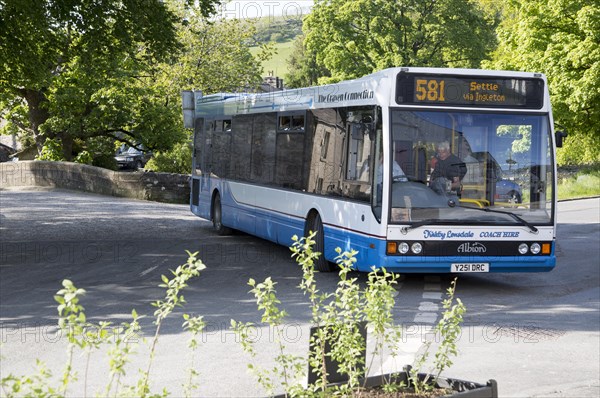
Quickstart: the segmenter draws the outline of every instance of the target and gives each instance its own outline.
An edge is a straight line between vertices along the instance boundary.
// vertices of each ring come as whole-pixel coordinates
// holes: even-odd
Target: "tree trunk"
[[[38,128],[50,117],[46,107],[47,103],[47,100],[43,91],[39,90],[23,89],[22,94],[26,100],[29,108],[28,115],[29,120],[33,133],[38,152],[40,154],[47,135],[42,133]]]
[[[73,140],[72,136],[67,133],[61,133],[63,134],[59,134],[59,136],[61,140],[63,152],[64,159],[67,161],[72,161],[73,157]]]

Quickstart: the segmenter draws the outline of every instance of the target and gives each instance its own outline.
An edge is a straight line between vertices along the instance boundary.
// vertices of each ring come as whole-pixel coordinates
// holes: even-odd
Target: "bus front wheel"
[[[324,234],[322,221],[320,215],[316,212],[309,220],[307,224],[307,228],[304,235],[308,235],[311,230],[317,234],[314,236],[315,243],[313,251],[321,253],[319,257],[315,260],[314,264],[316,269],[321,272],[331,272],[335,269],[334,265],[325,259],[324,254]]]
[[[212,211],[212,215],[213,229],[217,234],[222,236],[231,234],[232,230],[230,228],[226,227],[222,224],[222,208],[221,204],[220,195],[217,193],[214,198],[213,202]]]

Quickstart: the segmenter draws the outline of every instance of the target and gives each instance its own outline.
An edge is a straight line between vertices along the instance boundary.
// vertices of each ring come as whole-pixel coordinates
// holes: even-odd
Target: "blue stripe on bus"
[[[373,266],[384,267],[389,271],[395,272],[426,273],[450,273],[451,263],[489,263],[490,272],[537,272],[550,271],[555,267],[556,259],[553,246],[553,252],[550,256],[504,257],[476,257],[402,256],[387,256],[382,254],[386,252],[386,239],[379,239],[354,231],[325,224],[324,228],[325,240],[325,248],[324,253],[327,260],[334,262],[337,256],[336,248],[340,247],[344,251],[356,250],[357,267],[359,271],[368,272]],[[227,190],[221,190],[221,196],[223,224],[227,226],[285,246],[291,246],[293,242],[291,238],[294,234],[300,237],[304,234],[304,218],[267,209],[238,204]],[[206,195],[201,195],[199,207],[192,206],[193,213],[199,215],[206,212],[206,206],[210,207],[210,198]]]

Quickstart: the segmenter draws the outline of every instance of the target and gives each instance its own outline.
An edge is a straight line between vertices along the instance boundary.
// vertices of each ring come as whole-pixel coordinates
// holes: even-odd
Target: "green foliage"
[[[87,151],[95,158],[96,151],[86,146],[89,141],[99,137],[139,144],[156,151],[169,151],[175,144],[188,139],[181,118],[180,90],[187,88],[201,89],[208,93],[232,88],[256,86],[259,65],[241,42],[253,34],[236,21],[207,22],[207,16],[213,12],[216,0],[191,1],[187,0],[158,1],[112,0],[100,2],[81,0],[62,2],[8,0],[0,10],[0,103],[2,115],[8,120],[5,130],[18,130],[34,139],[40,151],[46,138],[57,139],[62,143],[63,159],[70,160],[80,152]],[[89,154],[78,158],[89,164]]]
[[[131,99],[147,100],[132,90],[137,80],[155,60],[166,59],[177,46],[174,24],[175,18],[160,0],[141,2],[132,0],[95,2],[88,0],[61,2],[8,0],[0,10],[0,74],[0,87],[9,106],[27,106],[28,122],[22,127],[22,120],[11,120],[31,133],[40,148],[46,138],[59,138],[62,142],[65,159],[70,160],[72,155],[72,143],[75,138],[85,138],[129,130],[135,115],[131,110],[140,110]]]
[[[121,390],[121,378],[126,377],[126,366],[130,361],[130,357],[135,353],[138,344],[134,339],[139,333],[141,329],[139,321],[142,317],[138,316],[136,311],[132,309],[132,323],[123,322],[117,330],[113,332],[114,336],[112,345],[108,348],[109,368],[109,381],[105,390],[105,396],[118,395]],[[107,323],[106,327],[111,326]]]
[[[68,359],[63,376],[61,390],[62,394],[66,395],[69,382],[75,379],[72,368],[72,364],[73,354],[75,347],[84,348],[88,343],[85,337],[86,318],[83,307],[79,303],[79,297],[85,294],[85,290],[76,288],[70,280],[65,279],[63,282],[63,288],[56,293],[55,300],[60,304],[57,308],[59,315],[59,320],[58,324],[60,328],[66,335],[68,342]]]
[[[465,0],[449,0],[425,2],[414,0],[402,2],[393,2],[382,0],[334,0],[325,2],[317,2],[308,16],[304,20],[305,46],[316,55],[317,64],[327,68],[331,73],[331,78],[322,78],[320,82],[333,82],[362,76],[375,71],[394,66],[426,66],[477,67],[488,51],[493,48],[494,40],[493,32],[495,20],[473,2]]]
[[[290,380],[297,380],[304,370],[298,364],[304,363],[298,358],[284,353],[285,346],[280,344],[280,354],[276,359],[277,367],[271,370],[252,364],[247,365],[267,392],[271,395],[278,379],[283,379],[282,385],[289,396],[352,396],[359,386],[359,378],[368,371],[361,354],[366,351],[366,342],[360,331],[360,325],[366,322],[377,338],[369,368],[377,355],[382,359],[383,349],[386,345],[393,355],[397,355],[401,338],[400,328],[395,325],[392,312],[395,305],[397,275],[388,272],[384,269],[373,267],[367,278],[366,287],[361,287],[357,278],[352,275],[357,251],[342,252],[338,247],[339,279],[336,290],[331,293],[320,292],[316,284],[314,263],[321,254],[313,251],[315,233],[311,232],[306,238],[293,237],[292,256],[302,268],[303,276],[299,287],[309,299],[313,325],[318,326],[310,339],[311,348],[308,360],[310,366],[317,374],[317,383],[305,389],[297,381],[294,385]],[[465,308],[460,300],[454,298],[456,279],[447,292],[448,297],[443,303],[444,313],[435,330],[441,335],[441,343],[435,355],[434,367],[437,372],[436,377],[452,364],[452,357],[457,354],[456,342],[460,334],[460,327]],[[249,284],[256,299],[258,308],[262,313],[261,321],[276,329],[281,326],[287,314],[279,308],[281,302],[276,298],[275,284],[270,277],[260,284],[251,279]],[[258,326],[251,323],[243,323],[231,320],[232,327],[239,338],[243,349],[255,359],[256,354],[249,330]],[[326,363],[328,358],[338,363],[338,372],[348,375],[348,382],[329,390]],[[414,372],[409,374],[415,388],[420,391],[431,388],[431,380],[419,381]],[[398,392],[407,386],[391,385],[384,388],[386,392]],[[419,360],[419,367],[427,360],[430,342],[425,353]]]
[[[321,326],[311,340],[310,364],[321,376],[320,382],[306,390],[299,379],[306,374],[305,359],[286,353],[283,325],[287,315],[276,295],[276,283],[270,277],[259,283],[251,279],[249,283],[259,309],[262,313],[260,320],[274,329],[279,351],[274,369],[267,369],[251,364],[247,365],[268,392],[272,393],[278,380],[290,396],[322,396],[331,392],[326,390],[328,374],[325,363],[328,356],[339,363],[339,371],[349,376],[349,383],[335,388],[332,394],[349,395],[358,386],[359,376],[368,371],[361,357],[366,348],[366,342],[359,330],[359,323],[367,322],[376,336],[376,348],[373,355],[381,355],[384,342],[394,354],[399,347],[400,332],[391,315],[395,304],[397,276],[382,269],[373,268],[367,279],[366,287],[361,287],[357,278],[352,276],[356,251],[343,252],[338,249],[339,280],[336,290],[331,293],[321,293],[316,287],[314,262],[321,254],[312,250],[315,234],[311,232],[307,238],[293,238],[292,255],[302,267],[303,277],[299,287],[310,300],[313,324]],[[160,394],[151,393],[149,385],[150,372],[162,323],[177,307],[186,303],[182,293],[191,279],[197,277],[206,267],[196,254],[188,252],[188,261],[171,272],[171,278],[162,274],[160,287],[165,289],[165,298],[154,302],[156,331],[151,344],[147,369],[140,372],[136,385],[123,385],[122,380],[126,375],[126,368],[136,350],[141,317],[132,309],[132,322],[124,322],[116,328],[109,322],[89,323],[80,300],[86,290],[77,287],[69,280],[64,280],[55,297],[59,317],[58,326],[68,341],[66,366],[58,388],[53,386],[51,372],[38,360],[36,372],[28,376],[3,375],[0,385],[5,396],[9,398],[24,396],[49,397],[66,397],[69,385],[78,377],[72,365],[76,350],[82,350],[86,358],[84,373],[84,396],[87,396],[87,375],[93,352],[99,351],[102,346],[108,345],[109,381],[100,396],[165,397],[170,394],[164,388]],[[443,337],[434,362],[437,375],[452,364],[451,357],[457,354],[456,343],[465,309],[461,301],[454,298],[456,279],[446,293],[448,298],[443,302],[444,313],[435,330]],[[190,365],[184,391],[186,397],[192,397],[198,386],[194,380],[199,374],[195,367],[195,354],[199,346],[198,337],[206,325],[202,316],[183,315],[183,329],[191,333],[190,344]],[[232,321],[232,327],[239,337],[244,350],[254,358],[256,354],[251,336],[255,324]],[[395,392],[404,386],[388,386],[385,391]],[[329,352],[324,351],[326,344],[332,348]]]
[[[51,161],[58,161],[65,160],[63,154],[63,150],[61,142],[57,139],[47,138],[44,143],[42,149],[40,153],[36,158],[36,160]]]
[[[302,34],[302,19],[298,17],[297,18],[279,17],[262,17],[256,23],[256,31],[252,37],[252,45],[257,46],[264,43],[273,42],[279,43],[293,41],[298,36]]]
[[[181,142],[174,145],[173,149],[163,152],[155,152],[152,157],[145,166],[145,170],[161,172],[185,174],[189,174],[192,167],[191,161],[192,157],[192,145],[191,141]]]
[[[244,43],[250,40],[255,32],[255,28],[252,22],[233,19],[221,19],[214,21],[208,21],[196,18],[192,18],[178,29],[177,34],[183,48],[177,62],[163,64],[162,69],[168,86],[179,96],[180,90],[191,89],[201,90],[205,94],[242,91],[256,88],[261,81],[261,71],[260,61],[251,54],[249,48]],[[187,9],[180,6],[174,11],[183,17],[189,14]],[[177,102],[179,119],[181,119],[181,101]]]
[[[316,55],[313,51],[306,49],[304,36],[298,36],[293,44],[293,50],[290,56],[287,60],[288,66],[288,72],[285,76],[285,86],[291,88],[298,88],[318,85],[319,78],[324,77],[330,77],[329,71],[323,66],[318,65]]]
[[[577,198],[596,196],[600,196],[600,165],[597,164],[593,167],[585,168],[574,175],[570,177],[558,180],[557,193],[559,200]]]
[[[36,362],[36,370],[35,374],[18,377],[11,374],[1,378],[1,383],[4,394],[7,397],[30,397],[51,398],[59,396],[59,395],[56,389],[50,385],[50,381],[52,374],[50,370],[48,370],[45,364],[38,360]]]
[[[190,366],[188,370],[188,379],[187,383],[183,385],[184,389],[184,397],[190,397],[194,396],[194,392],[199,386],[193,381],[199,374],[195,369],[195,354],[199,346],[198,336],[205,328],[206,324],[202,316],[193,317],[188,314],[183,314],[184,322],[182,326],[184,330],[191,332],[192,336],[190,339],[188,346],[190,349]]]
[[[150,394],[149,383],[149,378],[157,344],[159,339],[160,329],[165,318],[170,315],[175,308],[186,303],[185,299],[181,291],[186,288],[189,280],[199,275],[206,267],[201,260],[197,258],[197,253],[190,253],[188,250],[188,259],[186,263],[177,267],[175,270],[171,270],[172,280],[165,275],[161,275],[161,279],[163,283],[158,285],[166,290],[165,298],[152,303],[153,306],[157,308],[154,313],[156,329],[151,345],[147,370],[142,373],[142,378],[139,380],[136,391],[136,395],[143,398]],[[195,331],[200,325],[196,321],[192,321],[192,325]]]
[[[501,24],[498,29],[499,44],[492,57],[492,61],[484,62],[483,67],[514,70],[525,70],[545,73],[548,79],[555,121],[566,128],[569,133],[563,148],[557,151],[559,164],[590,164],[600,161],[600,64],[600,6],[596,0],[559,0],[550,2],[541,0],[513,0],[506,3]]]
[[[453,364],[452,357],[458,355],[457,341],[461,334],[461,326],[466,308],[460,299],[455,297],[457,278],[452,281],[446,293],[446,298],[442,303],[444,310],[442,317],[436,326],[433,333],[440,336],[440,343],[434,356],[434,370],[432,374],[435,372],[434,380],[438,378],[442,372]],[[425,349],[422,355],[416,359],[415,365],[409,372],[409,377],[412,385],[417,393],[431,390],[431,378],[427,377],[420,379],[418,375],[424,365],[429,357],[432,341],[425,342]]]
[[[93,162],[93,156],[88,150],[84,150],[80,152],[79,152],[75,158],[74,157],[74,162],[78,163],[87,164],[92,164]]]
[[[83,306],[79,303],[86,290],[78,288],[69,280],[63,280],[62,287],[55,296],[59,318],[58,324],[62,334],[68,341],[66,366],[58,388],[53,386],[52,373],[38,359],[36,372],[31,375],[17,376],[3,372],[0,384],[4,396],[10,398],[23,397],[46,397],[58,398],[68,396],[68,386],[79,376],[73,367],[73,360],[76,350],[82,350],[86,360],[84,371],[84,396],[88,396],[87,391],[87,376],[92,353],[97,351],[104,345],[108,345],[109,379],[105,389],[97,396],[166,397],[168,393],[165,388],[160,394],[151,394],[149,386],[149,376],[161,325],[163,321],[176,307],[185,304],[185,299],[181,293],[188,285],[189,280],[198,276],[205,266],[195,253],[188,252],[188,261],[173,270],[171,279],[163,275],[161,285],[166,291],[164,299],[156,301],[155,321],[156,331],[150,351],[148,369],[140,372],[136,386],[123,385],[121,379],[126,376],[126,367],[130,362],[131,355],[135,353],[141,328],[140,321],[143,317],[138,315],[136,311],[132,310],[132,320],[115,327],[109,322],[101,322],[94,324],[88,321]],[[201,317],[193,317],[184,313],[183,328],[193,334],[189,346],[193,353],[198,347],[198,337],[205,325]],[[189,381],[184,387],[186,397],[193,396],[193,392],[196,387],[192,378],[198,374],[193,368],[193,355],[192,365],[189,371]]]

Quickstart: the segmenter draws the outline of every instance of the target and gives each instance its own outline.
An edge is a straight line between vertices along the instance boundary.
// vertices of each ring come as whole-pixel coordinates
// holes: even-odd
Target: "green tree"
[[[558,164],[575,164],[600,162],[600,70],[600,4],[594,0],[512,0],[505,4],[503,20],[498,29],[499,46],[493,54],[493,60],[482,64],[485,67],[502,69],[535,71],[545,73],[548,79],[555,121],[567,128],[569,135],[563,148],[558,150]]]
[[[473,2],[466,0],[409,0],[401,2],[382,0],[325,0],[316,2],[310,14],[305,18],[303,28],[306,38],[305,43],[308,50],[314,52],[318,64],[327,68],[331,73],[331,78],[323,78],[321,82],[337,81],[360,76],[388,67],[403,66],[478,67],[488,51],[493,50],[495,20],[492,15]]]
[[[151,148],[167,148],[182,137],[170,135],[170,127],[176,118],[175,113],[167,107],[168,101],[160,87],[148,84],[155,81],[158,63],[166,61],[177,53],[178,44],[175,29],[176,17],[161,0],[109,0],[103,1],[81,0],[1,0],[0,5],[0,103],[2,115],[9,121],[8,130],[13,132],[18,129],[32,136],[40,153],[46,139],[59,139],[66,159],[72,159],[76,141],[85,142],[96,137],[116,138],[133,143],[140,142]],[[214,10],[215,0],[203,0],[196,8],[201,11],[198,15],[204,17]]]
[[[177,37],[182,46],[177,58],[160,64],[152,82],[153,87],[163,93],[168,103],[169,114],[172,118],[169,124],[164,127],[169,130],[169,137],[176,137],[176,142],[169,148],[161,148],[147,165],[147,169],[166,172],[188,173],[191,169],[191,138],[188,131],[184,130],[181,109],[180,90],[200,90],[206,95],[222,92],[254,91],[261,82],[262,69],[261,62],[262,52],[256,57],[252,56],[248,44],[256,31],[253,22],[231,19],[218,19],[210,21],[204,18],[198,18],[199,10],[180,0],[169,1],[169,7],[184,22],[177,27]],[[269,46],[264,46],[263,50],[269,52]]]
[[[316,55],[311,51],[307,50],[304,44],[304,36],[298,36],[293,43],[293,51],[287,61],[288,65],[288,72],[285,77],[286,86],[290,88],[297,88],[317,85],[320,77],[331,77],[329,72],[325,67],[317,65]]]
[[[183,48],[181,54],[175,62],[162,64],[163,76],[169,85],[179,97],[181,90],[190,89],[200,90],[205,94],[211,94],[219,92],[235,92],[253,90],[257,88],[261,81],[262,69],[260,61],[260,55],[253,57],[247,44],[256,32],[253,22],[234,19],[222,19],[211,21],[199,18],[193,18],[194,13],[175,1],[179,8],[175,12],[189,19],[176,31]]]

